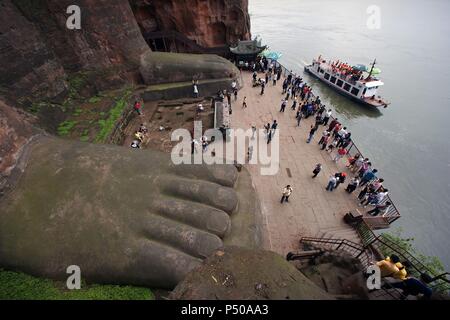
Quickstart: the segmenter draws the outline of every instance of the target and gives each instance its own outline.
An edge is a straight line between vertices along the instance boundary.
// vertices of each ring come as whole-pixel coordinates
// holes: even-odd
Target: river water
[[[426,254],[437,256],[442,260],[447,270],[450,270],[450,135],[450,96],[449,92],[450,78],[449,56],[450,46],[450,23],[448,17],[450,10],[450,1],[444,0],[338,0],[249,0],[253,36],[259,35],[270,48],[283,54],[280,63],[296,72],[302,72],[304,65],[320,54],[327,59],[345,61],[351,64],[370,64],[375,57],[382,72],[379,77],[385,84],[378,92],[392,104],[386,109],[374,110],[361,106],[334,92],[325,85],[307,76],[303,76],[312,86],[315,94],[320,95],[322,102],[336,110],[334,114],[349,128],[356,143],[366,157],[370,158],[385,180],[391,195],[402,216],[391,228],[401,227],[403,236],[414,238],[415,247]],[[367,10],[370,5],[377,5],[380,10],[380,29],[367,28],[368,16]]]

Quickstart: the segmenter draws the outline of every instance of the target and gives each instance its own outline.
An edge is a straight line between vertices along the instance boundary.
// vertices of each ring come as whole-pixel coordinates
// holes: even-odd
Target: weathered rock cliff
[[[141,55],[149,49],[142,37],[128,2],[124,0],[95,1],[91,0],[41,0],[37,1],[9,0],[2,0],[0,14],[0,83],[3,93],[9,93],[18,98],[23,96],[34,97],[61,98],[67,94],[69,74],[81,71],[102,72],[94,79],[104,85],[125,78],[122,72],[137,69]],[[82,30],[69,30],[66,26],[66,8],[72,4],[77,4],[81,7]],[[103,72],[116,66],[119,72]]]
[[[24,102],[41,99],[61,103],[70,91],[71,76],[79,72],[83,72],[93,90],[103,90],[128,82],[141,80],[139,70],[143,55],[147,57],[150,50],[140,31],[157,28],[161,30],[176,30],[196,40],[201,44],[207,46],[216,46],[233,42],[239,38],[249,38],[249,17],[247,11],[247,0],[193,1],[185,1],[95,0],[0,0],[0,95],[12,97],[14,101]],[[81,30],[70,30],[66,27],[67,7],[75,4],[81,8]],[[163,77],[157,75],[151,78],[161,81]],[[173,79],[167,78],[164,82],[169,82]],[[136,10],[134,15],[132,7]]]
[[[130,0],[139,25],[144,32],[163,31],[171,30],[180,32],[196,42],[200,45],[207,47],[221,46],[236,43],[238,39],[245,40],[250,39],[250,18],[248,12],[248,0],[186,0],[182,1],[176,0]]]

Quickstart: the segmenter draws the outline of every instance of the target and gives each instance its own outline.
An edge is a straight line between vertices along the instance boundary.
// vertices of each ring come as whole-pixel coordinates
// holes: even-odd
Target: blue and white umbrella
[[[266,57],[268,59],[273,60],[277,60],[281,58],[282,54],[278,52],[272,51],[265,49],[267,50],[262,51],[260,55]]]

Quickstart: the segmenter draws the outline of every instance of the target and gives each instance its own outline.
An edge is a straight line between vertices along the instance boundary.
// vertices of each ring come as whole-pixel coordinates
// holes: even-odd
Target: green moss
[[[153,300],[154,296],[150,289],[138,287],[110,285],[89,285],[83,284],[80,290],[67,290],[64,283],[35,277],[23,273],[8,271],[0,269],[0,299],[3,300],[97,300]]]
[[[57,131],[58,131],[58,135],[63,136],[67,136],[78,122],[74,121],[67,120],[59,124]]]
[[[45,103],[39,102],[33,102],[28,110],[30,113],[35,114],[39,113],[44,106],[45,108]]]
[[[128,100],[131,94],[131,89],[127,89],[123,95],[118,99],[117,99],[113,108],[109,112],[107,120],[99,120],[98,123],[100,130],[95,139],[95,142],[104,142],[107,138],[112,132],[117,121],[128,104]]]
[[[69,95],[68,99],[76,99],[78,96],[81,89],[87,85],[88,79],[87,74],[84,72],[80,72],[73,74],[68,77],[67,81],[69,88]]]
[[[101,101],[102,99],[102,97],[97,95],[98,96],[95,96],[89,99],[88,102],[92,104],[95,104]]]
[[[74,116],[78,116],[82,114],[83,112],[84,111],[80,108],[77,108],[73,113]]]

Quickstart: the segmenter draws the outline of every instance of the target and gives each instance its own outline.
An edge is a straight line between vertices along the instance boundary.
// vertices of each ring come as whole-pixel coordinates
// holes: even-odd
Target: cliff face
[[[130,0],[137,20],[139,25],[144,32],[162,31],[171,30],[177,31],[196,41],[200,45],[207,47],[221,46],[236,43],[238,39],[245,40],[250,39],[250,18],[248,12],[248,0],[187,0],[183,1],[175,0]]]
[[[137,68],[142,54],[149,49],[142,37],[128,2],[124,0],[42,0],[36,1],[14,0],[2,0],[0,14],[0,87],[14,96],[32,96],[57,99],[67,93],[69,74],[83,70],[103,70],[118,66],[123,70]],[[81,8],[81,30],[69,30],[66,26],[67,17],[66,8],[74,3]],[[118,71],[109,78],[107,74],[97,78],[106,84],[109,80],[115,81],[125,76]]]
[[[40,0],[33,1],[20,0],[0,0],[0,95],[9,96],[15,101],[44,99],[59,103],[63,101],[70,89],[71,75],[80,71],[89,73],[88,79],[94,90],[104,90],[112,86],[140,79],[139,68],[142,57],[151,51],[142,36],[141,31],[166,30],[176,30],[205,46],[218,46],[234,42],[239,39],[246,39],[250,37],[250,24],[247,10],[248,0],[189,0],[185,1],[169,0]],[[81,30],[69,30],[66,26],[66,21],[69,15],[65,11],[69,5],[78,5],[81,10]]]

